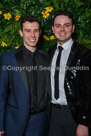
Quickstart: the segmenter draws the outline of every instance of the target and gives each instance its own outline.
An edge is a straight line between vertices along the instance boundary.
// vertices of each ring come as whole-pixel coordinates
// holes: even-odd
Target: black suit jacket
[[[72,46],[66,66],[65,73],[65,80],[64,87],[67,100],[68,105],[71,112],[73,116],[73,117],[77,124],[82,124],[88,126],[90,126],[91,125],[90,112],[90,105],[91,87],[91,50],[89,50],[86,48],[80,45],[75,42],[74,42]],[[52,47],[51,48],[49,51],[49,65],[51,66],[52,59],[56,49],[56,45]]]

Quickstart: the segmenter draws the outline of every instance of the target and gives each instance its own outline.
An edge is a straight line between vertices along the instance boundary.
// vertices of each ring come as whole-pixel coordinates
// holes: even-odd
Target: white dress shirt
[[[54,90],[55,92],[54,87],[54,78],[56,63],[57,57],[59,52],[58,47],[61,46],[61,44],[60,46],[58,42],[57,46],[57,50],[56,48],[52,61],[51,66],[51,83],[52,97],[52,101],[51,102],[55,104],[66,105],[67,105],[67,102],[65,94],[64,85],[65,71],[66,66],[67,62],[71,49],[73,42],[72,38],[67,41],[67,42],[62,45],[63,49],[62,51],[60,63],[60,67],[58,68],[60,68],[59,75],[59,98],[57,99],[54,98]]]

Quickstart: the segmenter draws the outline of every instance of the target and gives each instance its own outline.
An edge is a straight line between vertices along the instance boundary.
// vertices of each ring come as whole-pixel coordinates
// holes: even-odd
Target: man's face
[[[23,38],[24,46],[30,50],[34,50],[36,47],[37,43],[39,39],[40,33],[41,35],[41,29],[40,31],[39,24],[36,22],[31,22],[33,23],[26,21],[28,22],[23,23],[23,30],[20,30],[20,34]]]
[[[63,44],[69,40],[71,38],[72,34],[74,31],[75,26],[73,24],[72,26],[72,21],[68,16],[60,15],[58,16],[54,19],[54,25],[52,27],[53,32],[55,35],[55,36],[57,39],[60,45],[61,44],[62,45]]]

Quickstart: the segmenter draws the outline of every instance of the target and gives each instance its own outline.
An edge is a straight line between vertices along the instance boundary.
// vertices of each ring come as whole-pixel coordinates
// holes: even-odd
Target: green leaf
[[[4,33],[8,32],[12,30],[14,26],[15,25],[12,24],[8,25],[8,28],[7,26],[3,32]]]

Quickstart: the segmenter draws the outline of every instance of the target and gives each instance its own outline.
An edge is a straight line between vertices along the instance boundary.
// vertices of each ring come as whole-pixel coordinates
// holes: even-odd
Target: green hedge
[[[16,48],[22,44],[22,39],[19,34],[20,23],[20,19],[22,16],[29,15],[35,15],[41,20],[42,24],[42,31],[43,40],[41,37],[43,44],[41,44],[40,48],[45,49],[43,50],[48,51],[49,47],[55,44],[56,40],[53,35],[51,28],[52,24],[52,19],[54,14],[56,10],[62,9],[66,9],[71,12],[73,13],[75,22],[76,24],[75,37],[76,37],[78,42],[86,47],[91,49],[91,29],[90,25],[91,17],[91,8],[90,10],[91,4],[91,0],[19,0],[0,0],[0,53]]]

